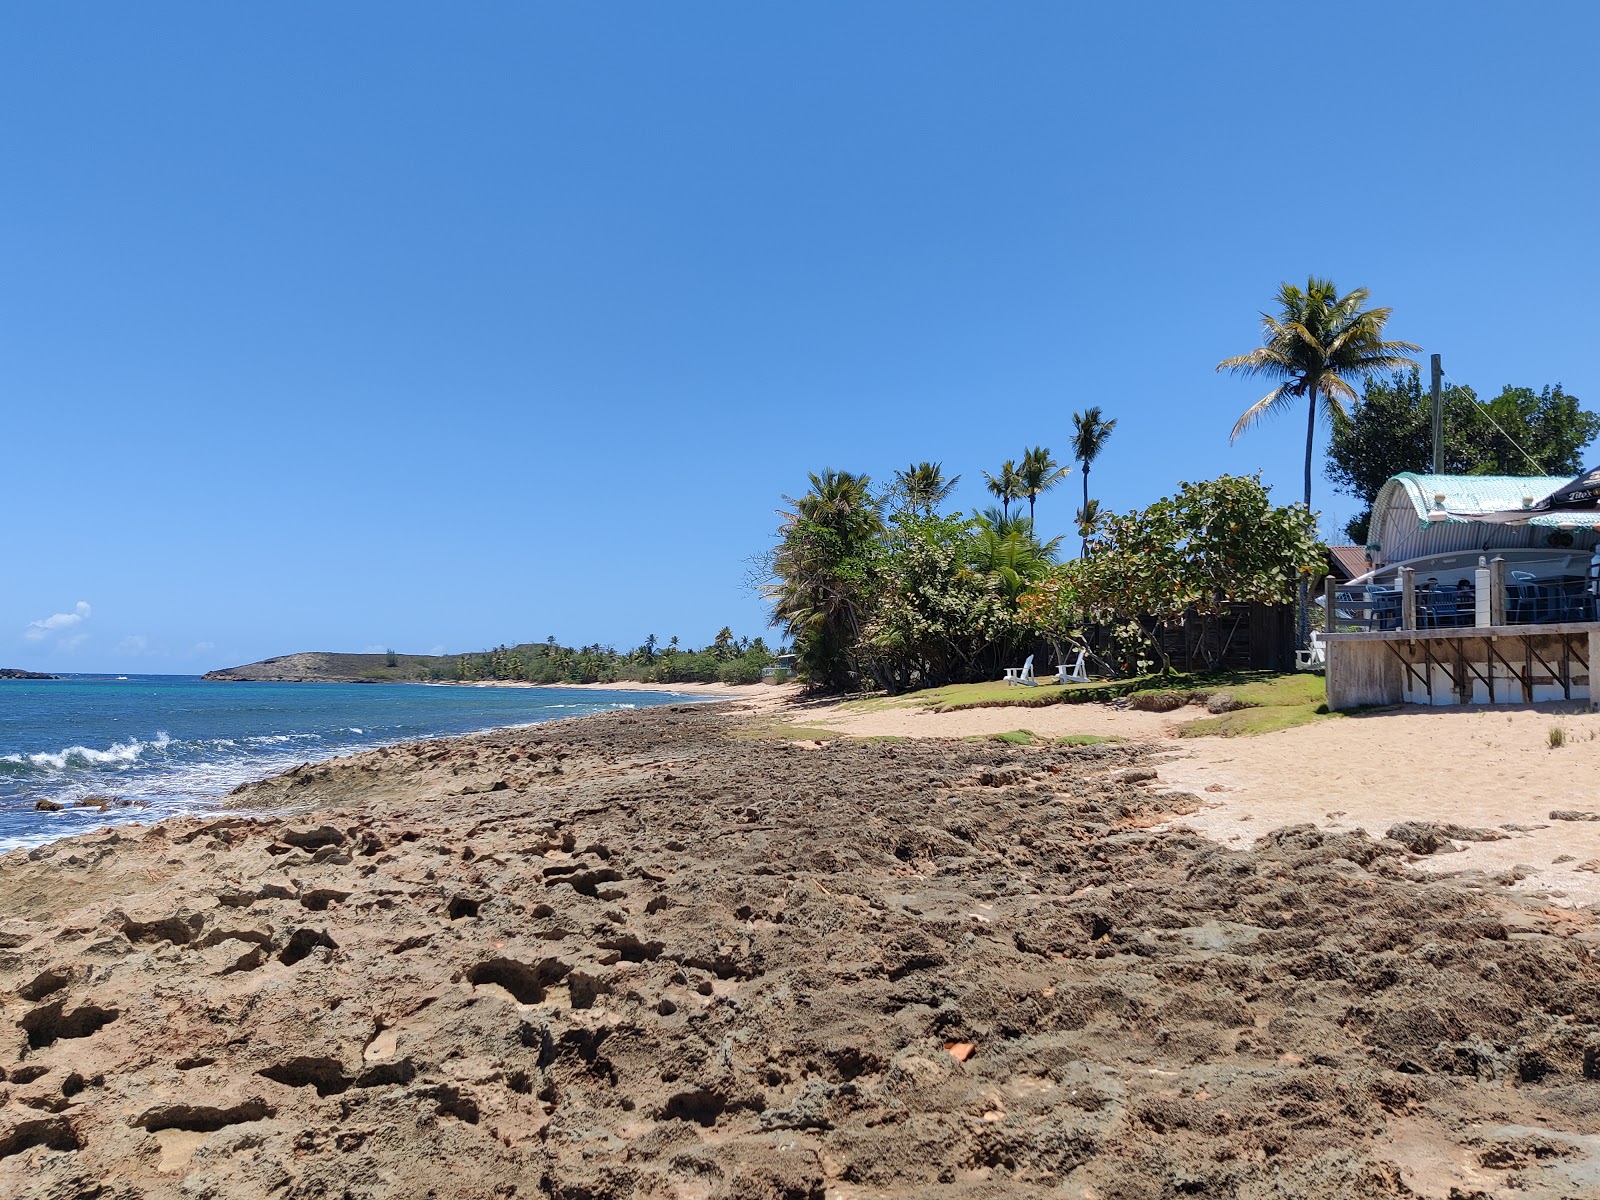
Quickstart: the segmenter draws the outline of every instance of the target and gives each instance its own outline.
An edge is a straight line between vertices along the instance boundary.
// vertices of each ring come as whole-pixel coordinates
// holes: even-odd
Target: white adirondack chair
[[[1326,645],[1320,632],[1314,631],[1310,634],[1311,642],[1309,649],[1296,650],[1296,668],[1300,670],[1326,670]]]
[[[1034,655],[1029,655],[1021,667],[1005,668],[1004,681],[1009,685],[1037,686],[1037,681],[1034,677],[1033,670]]]
[[[1089,682],[1089,677],[1086,670],[1086,650],[1079,648],[1075,662],[1070,666],[1065,663],[1058,664],[1056,681],[1061,684],[1066,684],[1070,682]]]

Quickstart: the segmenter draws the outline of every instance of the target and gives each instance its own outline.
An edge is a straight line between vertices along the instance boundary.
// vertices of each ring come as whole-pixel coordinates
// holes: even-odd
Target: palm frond
[[[1280,385],[1254,404],[1239,417],[1234,426],[1230,435],[1230,442],[1235,441],[1248,429],[1274,410],[1286,406],[1287,402],[1299,394],[1297,383],[1292,381]]]

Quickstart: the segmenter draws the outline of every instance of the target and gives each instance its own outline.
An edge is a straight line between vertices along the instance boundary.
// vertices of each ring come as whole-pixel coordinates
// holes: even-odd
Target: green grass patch
[[[1178,728],[1182,737],[1255,735],[1306,724],[1327,716],[1324,676],[1307,672],[1227,671],[1202,674],[1147,675],[1127,679],[1064,685],[1045,683],[1037,687],[1020,687],[1000,681],[952,685],[893,696],[871,696],[845,703],[844,711],[869,712],[897,708],[926,708],[939,713],[989,707],[1035,708],[1065,703],[1103,702],[1127,696],[1136,708],[1152,711],[1171,711],[1189,704],[1205,704],[1214,694],[1227,692],[1241,708],[1219,715],[1201,717]],[[1026,746],[1040,740],[1026,730],[977,736],[968,740],[998,740]],[[1055,744],[1086,745],[1122,739],[1076,734]]]
[[[822,727],[801,725],[780,721],[756,723],[739,726],[732,730],[732,736],[751,740],[778,739],[823,741],[841,738],[842,734],[835,730]]]
[[[1031,731],[1023,730],[1016,730],[988,735],[987,740],[1017,745],[1032,745],[1038,739]]]
[[[1090,734],[1072,734],[1053,739],[1053,744],[1069,746],[1084,746],[1123,742],[1127,739],[1115,736],[1106,736]]]
[[[1228,713],[1195,719],[1178,727],[1177,735],[1184,738],[1254,736],[1291,728],[1342,715],[1328,712],[1325,704],[1316,704],[1263,706],[1240,709]]]

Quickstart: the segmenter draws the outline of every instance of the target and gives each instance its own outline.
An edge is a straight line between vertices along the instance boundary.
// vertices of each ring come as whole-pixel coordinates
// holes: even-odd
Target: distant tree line
[[[763,669],[774,664],[777,654],[760,638],[737,637],[725,626],[707,646],[697,649],[682,647],[676,635],[664,644],[652,633],[639,646],[625,652],[599,643],[576,648],[559,645],[552,636],[544,642],[499,647],[483,652],[441,656],[417,668],[418,677],[433,681],[519,681],[548,684],[574,684],[622,681],[664,683],[693,682],[753,683],[761,681]]]

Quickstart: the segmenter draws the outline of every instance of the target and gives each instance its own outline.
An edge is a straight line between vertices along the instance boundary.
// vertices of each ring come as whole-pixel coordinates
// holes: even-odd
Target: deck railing
[[[1529,625],[1595,621],[1600,618],[1600,606],[1584,578],[1537,579],[1517,572],[1507,579],[1504,560],[1496,558],[1490,566],[1487,588],[1488,613],[1479,613],[1479,594],[1475,581],[1465,586],[1416,583],[1414,570],[1402,567],[1400,587],[1390,588],[1378,586],[1340,587],[1329,577],[1323,601],[1328,632],[1365,632],[1472,627],[1485,623],[1492,626]]]

